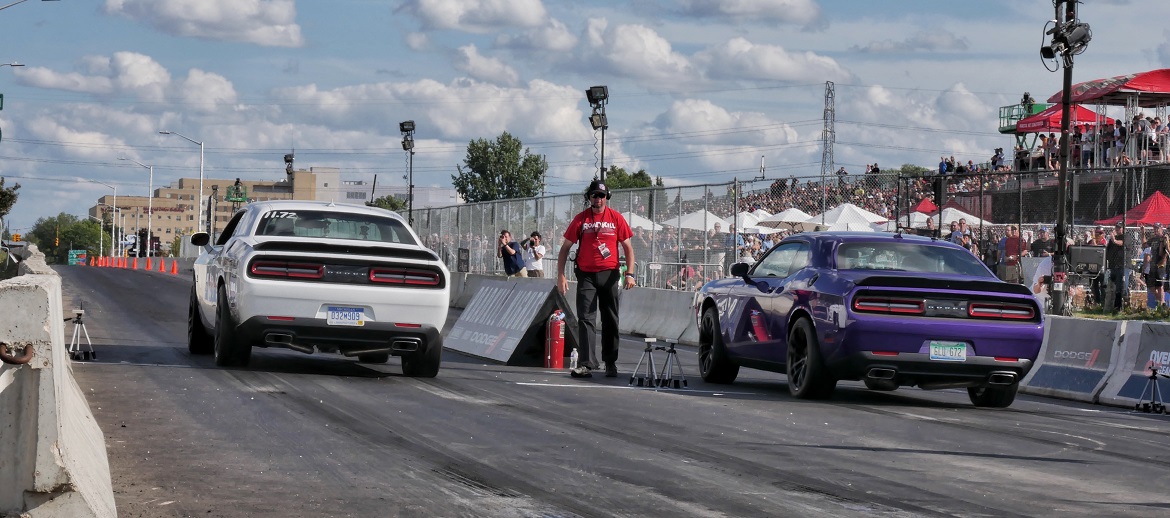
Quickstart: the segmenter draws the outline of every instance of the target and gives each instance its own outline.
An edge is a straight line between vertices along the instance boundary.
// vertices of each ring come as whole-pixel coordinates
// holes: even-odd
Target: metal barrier
[[[656,187],[614,191],[608,205],[623,214],[633,231],[633,246],[643,286],[666,288],[671,276],[661,273],[682,264],[702,267],[702,278],[714,278],[746,252],[758,258],[775,241],[792,232],[814,229],[821,221],[815,216],[846,202],[893,222],[889,230],[902,226],[924,232],[925,220],[913,222],[907,218],[916,204],[933,196],[931,171],[911,165],[889,172],[743,181],[682,187]],[[546,277],[555,277],[557,256],[568,222],[586,206],[580,193],[545,197],[507,200],[416,210],[415,226],[425,245],[438,252],[451,270],[457,272],[458,249],[468,249],[467,272],[501,274],[502,265],[496,256],[495,237],[502,228],[522,237],[537,229],[544,236]],[[1009,225],[1019,226],[1024,248],[1028,248],[1042,226],[1052,229],[1057,209],[1055,172],[1043,169],[1023,171],[989,171],[981,164],[968,173],[947,175],[948,205],[972,216],[973,252],[994,269],[999,243]],[[1170,193],[1170,164],[1153,163],[1127,167],[1071,169],[1068,237],[1079,244],[1092,235],[1095,221],[1117,216],[1158,191]],[[1128,263],[1140,262],[1140,231],[1129,224],[1126,233]],[[774,215],[794,208],[812,216],[810,222],[759,220],[764,212]],[[1130,275],[1131,286],[1139,288],[1140,275]],[[651,264],[660,265],[656,274],[647,273]],[[572,268],[565,273],[572,279]]]

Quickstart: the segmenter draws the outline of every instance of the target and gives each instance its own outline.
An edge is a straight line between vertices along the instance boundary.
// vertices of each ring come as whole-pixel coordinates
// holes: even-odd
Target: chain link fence
[[[1056,171],[1041,169],[1025,171],[989,171],[987,164],[973,167],[971,171],[944,176],[946,193],[941,220],[914,213],[924,199],[935,203],[935,175],[905,177],[896,173],[837,174],[826,176],[763,179],[681,187],[660,187],[615,191],[608,205],[623,214],[634,231],[633,241],[639,285],[658,288],[695,289],[705,281],[725,276],[731,263],[756,261],[771,245],[789,233],[813,230],[894,230],[899,228],[921,234],[949,235],[951,222],[966,218],[972,235],[970,249],[996,272],[1000,243],[1011,225],[1020,228],[1021,248],[1028,249],[1044,227],[1053,238],[1057,207]],[[439,253],[452,271],[459,271],[459,249],[466,249],[466,270],[472,273],[503,273],[495,241],[500,230],[509,230],[518,242],[535,230],[542,233],[547,251],[543,263],[548,278],[556,274],[556,259],[568,222],[587,205],[581,194],[487,202],[416,210],[416,229],[426,245]],[[1067,200],[1068,239],[1075,245],[1090,243],[1098,221],[1117,216],[1157,193],[1170,190],[1170,165],[1151,164],[1131,167],[1071,169]],[[1126,260],[1135,271],[1141,269],[1141,229],[1126,221]],[[845,203],[864,211],[836,218]],[[1140,275],[1130,275],[1132,288],[1140,288]]]

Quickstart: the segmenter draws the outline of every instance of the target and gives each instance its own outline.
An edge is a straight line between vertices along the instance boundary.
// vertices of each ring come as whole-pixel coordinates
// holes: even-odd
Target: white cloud
[[[634,80],[668,85],[676,82],[693,80],[696,75],[696,70],[687,57],[674,51],[669,41],[659,35],[652,29],[644,25],[626,24],[610,27],[605,19],[590,19],[588,25],[583,51],[585,62],[593,62],[613,74],[627,76]]]
[[[223,76],[192,68],[185,77],[173,82],[170,73],[159,63],[149,56],[132,52],[117,52],[110,56],[87,56],[80,60],[78,67],[87,73],[74,72],[64,73],[41,67],[31,67],[28,71],[20,71],[19,80],[26,85],[104,96],[127,96],[138,100],[158,102],[170,99],[176,99],[188,107],[209,113],[219,106],[231,105],[237,101],[237,95],[231,82]]]
[[[545,20],[547,13],[541,0],[408,0],[398,10],[407,12],[418,18],[424,28],[432,30],[452,29],[475,33],[487,33],[510,27],[537,27]]]
[[[186,78],[175,85],[179,98],[190,108],[198,109],[207,113],[213,113],[217,107],[233,104],[237,99],[237,94],[231,82],[221,75],[207,72],[197,69],[191,69]]]
[[[968,49],[969,43],[966,37],[958,37],[952,33],[944,31],[921,31],[904,40],[896,41],[888,39],[869,43],[863,46],[851,46],[850,50],[866,53],[899,53],[921,51],[964,51]]]
[[[685,15],[705,19],[711,18],[772,23],[784,23],[801,25],[807,28],[823,27],[824,23],[819,5],[813,0],[679,0],[681,12]]]
[[[404,35],[404,41],[409,48],[417,51],[426,49],[431,45],[428,37],[425,33],[417,32],[412,32]]]
[[[578,88],[559,85],[542,80],[532,80],[522,87],[507,87],[465,79],[445,84],[430,79],[407,83],[374,83],[323,90],[311,85],[272,90],[271,97],[279,100],[287,117],[308,124],[320,124],[350,128],[366,127],[371,131],[397,134],[397,126],[389,127],[385,121],[404,120],[402,103],[408,103],[412,119],[421,121],[417,137],[432,138],[436,136],[458,142],[495,135],[507,130],[522,140],[556,141],[588,138],[585,116],[580,107],[583,100]]]
[[[515,70],[496,58],[486,57],[480,54],[474,45],[467,45],[457,49],[454,65],[456,69],[461,71],[476,79],[487,82],[509,86],[515,85],[519,79]]]
[[[15,74],[18,82],[24,85],[60,90],[100,95],[108,94],[114,90],[110,78],[90,76],[78,72],[66,73],[60,73],[44,67],[26,67]]]
[[[165,33],[211,40],[234,41],[273,47],[299,47],[305,44],[296,20],[295,0],[106,0],[104,10],[108,14],[121,15],[147,24]]]
[[[565,24],[555,19],[548,19],[543,26],[531,29],[516,35],[500,35],[495,42],[495,46],[502,48],[509,48],[521,50],[553,52],[567,52],[572,50],[577,44],[579,38],[567,29]]]
[[[695,62],[705,66],[708,79],[719,80],[751,79],[793,81],[847,81],[853,76],[833,59],[810,52],[789,52],[779,46],[767,45],[757,45],[743,38],[735,38],[727,42],[698,53],[695,57]]]

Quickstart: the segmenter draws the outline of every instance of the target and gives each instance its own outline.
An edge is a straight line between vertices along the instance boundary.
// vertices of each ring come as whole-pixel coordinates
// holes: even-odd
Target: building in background
[[[152,233],[159,241],[164,252],[168,251],[175,237],[190,235],[197,229],[198,198],[206,205],[208,197],[215,196],[212,202],[213,226],[217,233],[222,230],[233,214],[234,204],[224,199],[228,189],[238,180],[205,178],[203,195],[198,197],[199,178],[181,178],[173,184],[155,189],[152,201],[146,197],[121,195],[117,198],[117,224],[127,236],[136,235],[139,229],[146,229],[148,206],[153,209]],[[307,170],[293,170],[281,181],[257,181],[240,178],[239,182],[246,190],[248,201],[287,200],[314,200],[361,205],[379,197],[392,196],[406,200],[408,190],[406,186],[374,185],[372,181],[341,180],[341,169],[329,167],[314,167]],[[460,202],[454,188],[422,187],[414,188],[415,209],[453,205]],[[113,220],[113,195],[104,195],[88,211],[88,215],[108,221]]]

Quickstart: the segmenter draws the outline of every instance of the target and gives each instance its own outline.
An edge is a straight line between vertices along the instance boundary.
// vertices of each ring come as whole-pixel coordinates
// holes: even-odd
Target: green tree
[[[907,163],[902,165],[899,171],[902,176],[926,176],[931,174],[932,170],[925,167]]]
[[[649,174],[644,169],[640,169],[636,172],[630,175],[623,167],[611,166],[608,170],[606,176],[606,183],[610,190],[641,188],[652,187],[653,181]]]
[[[99,255],[99,243],[103,241],[108,252],[112,237],[107,233],[103,238],[101,228],[97,222],[89,219],[80,220],[75,216],[64,212],[54,217],[38,219],[30,232],[27,233],[27,240],[37,245],[49,263],[66,263],[70,249],[85,249],[90,256]]]
[[[376,207],[392,211],[400,212],[407,209],[407,201],[391,195],[387,195],[373,200],[366,203],[367,206]]]
[[[5,178],[0,177],[0,218],[3,218],[7,216],[18,198],[17,190],[21,187],[19,183],[15,183],[10,187],[4,187]]]
[[[547,162],[542,156],[533,154],[525,148],[521,154],[522,142],[505,131],[494,141],[480,139],[469,142],[463,166],[457,166],[458,174],[452,175],[453,187],[469,203],[536,196],[540,191],[542,179],[547,167]]]

